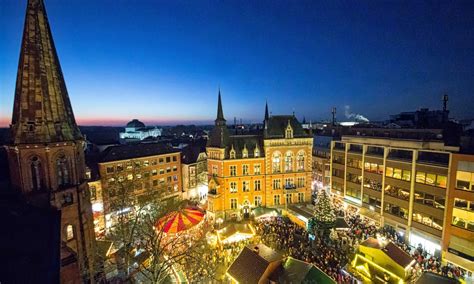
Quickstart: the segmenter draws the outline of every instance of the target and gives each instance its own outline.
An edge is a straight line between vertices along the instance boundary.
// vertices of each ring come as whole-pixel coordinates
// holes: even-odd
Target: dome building
[[[140,141],[148,137],[156,137],[161,136],[162,130],[161,128],[153,127],[148,127],[142,122],[137,119],[133,119],[132,121],[128,122],[125,128],[125,132],[120,132],[120,139],[125,142],[132,141]]]

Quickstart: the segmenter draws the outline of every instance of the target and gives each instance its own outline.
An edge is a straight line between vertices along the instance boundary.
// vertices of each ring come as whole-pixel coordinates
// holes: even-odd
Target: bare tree
[[[178,211],[184,208],[188,203],[177,198],[166,198],[167,193],[166,184],[162,183],[158,186],[152,186],[151,179],[143,174],[139,167],[134,167],[128,171],[124,171],[124,175],[116,174],[115,180],[111,202],[116,213],[113,226],[107,235],[107,239],[111,240],[118,249],[116,255],[119,274],[123,281],[134,279],[154,283],[162,283],[171,277],[181,277],[201,275],[212,278],[215,271],[213,263],[205,263],[204,251],[209,250],[203,231],[198,231],[194,234],[181,233],[169,234],[157,226],[157,221],[169,219]]]

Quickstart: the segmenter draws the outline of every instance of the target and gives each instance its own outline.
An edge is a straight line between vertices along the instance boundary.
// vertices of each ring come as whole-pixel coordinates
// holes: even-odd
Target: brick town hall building
[[[60,253],[61,264],[60,273],[61,283],[79,283],[94,282],[95,237],[93,227],[93,219],[87,183],[85,179],[84,140],[76,123],[50,29],[43,0],[28,0],[26,17],[21,46],[11,127],[11,141],[7,148],[11,180],[13,187],[22,193],[28,202],[37,206],[60,211],[61,232]]]
[[[244,218],[249,216],[251,209],[260,206],[265,207],[282,208],[289,204],[296,203],[310,203],[311,197],[312,156],[313,139],[311,133],[306,133],[294,115],[269,115],[267,104],[265,110],[265,117],[263,123],[263,128],[254,133],[230,134],[224,118],[220,92],[219,90],[217,116],[214,127],[211,131],[207,146],[209,183],[208,204],[208,213],[216,219]]]

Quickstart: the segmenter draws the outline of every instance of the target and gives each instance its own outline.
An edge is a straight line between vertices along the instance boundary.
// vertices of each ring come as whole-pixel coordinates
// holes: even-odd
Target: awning
[[[253,229],[250,224],[229,224],[229,225],[222,229],[218,231],[218,236],[219,240],[223,243],[232,243],[238,241],[239,241],[253,237],[255,235],[255,231]]]
[[[273,208],[261,207],[257,207],[253,209],[252,210],[252,214],[256,219],[261,218],[263,218],[273,216],[278,216],[278,212],[277,210]]]

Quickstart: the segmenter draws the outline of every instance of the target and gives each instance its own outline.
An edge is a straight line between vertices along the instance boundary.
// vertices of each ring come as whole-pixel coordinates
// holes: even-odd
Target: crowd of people
[[[257,232],[261,237],[261,241],[265,244],[277,250],[284,252],[288,255],[301,260],[314,264],[332,278],[338,282],[351,283],[351,277],[341,269],[349,260],[350,252],[350,244],[341,239],[332,240],[330,241],[319,238],[309,238],[308,232],[288,219],[283,217],[274,217],[269,220],[257,223]]]
[[[333,231],[336,237],[310,237],[307,231],[284,217],[275,217],[256,224],[257,234],[261,236],[261,241],[271,247],[295,258],[314,264],[337,282],[342,283],[350,283],[353,278],[343,269],[352,259],[359,243],[370,237],[383,237],[391,241],[412,256],[417,261],[413,267],[413,276],[416,277],[425,271],[429,271],[453,278],[460,279],[465,277],[466,272],[460,268],[449,265],[442,265],[439,258],[428,254],[420,245],[416,248],[409,246],[403,237],[390,227],[379,227],[371,220],[360,216],[354,208],[344,208],[341,202],[333,199],[336,215],[344,217],[349,226],[348,230],[342,233]]]

